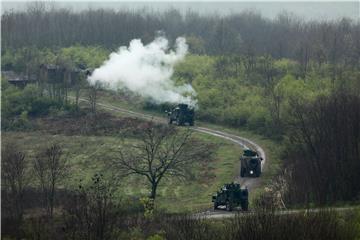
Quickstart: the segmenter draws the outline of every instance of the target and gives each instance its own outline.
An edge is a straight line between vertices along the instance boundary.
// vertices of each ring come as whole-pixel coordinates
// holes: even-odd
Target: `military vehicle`
[[[247,211],[248,209],[248,190],[246,189],[241,189],[240,184],[234,183],[229,183],[231,184],[226,184],[222,187],[220,191],[218,191],[216,195],[212,196],[212,201],[214,204],[214,210],[218,209],[218,207],[222,205],[223,206],[225,205],[227,211],[231,211],[235,208],[239,206],[240,206],[243,211]]]
[[[242,156],[240,157],[241,165],[240,176],[243,177],[248,176],[255,177],[259,177],[261,174],[261,162],[263,159],[259,156],[257,152],[250,149],[245,149]]]
[[[194,109],[189,107],[187,104],[179,104],[171,111],[166,111],[168,115],[168,123],[171,124],[174,122],[179,126],[185,125],[186,123],[191,126],[195,125],[194,124]]]

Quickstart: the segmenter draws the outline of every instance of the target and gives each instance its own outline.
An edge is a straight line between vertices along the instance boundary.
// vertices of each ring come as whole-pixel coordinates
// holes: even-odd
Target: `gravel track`
[[[233,134],[222,131],[212,129],[204,127],[195,126],[191,128],[195,131],[221,138],[232,142],[238,145],[242,148],[250,148],[257,151],[263,159],[262,163],[262,172],[266,171],[265,165],[267,161],[266,155],[264,149],[256,143],[249,139]],[[124,108],[118,107],[108,104],[101,103],[97,103],[97,105],[104,109],[117,112],[136,117],[144,119],[151,120],[162,123],[167,124],[167,119],[133,111]],[[239,175],[234,177],[234,182],[240,183],[242,187],[246,187],[250,191],[260,186],[261,182],[261,177],[259,178],[240,177],[240,171]],[[218,218],[234,216],[235,214],[220,210],[214,211],[215,210],[210,210],[199,214],[199,216],[207,216],[211,218]],[[87,102],[89,101],[80,97],[79,101]],[[238,158],[241,156],[234,156]],[[240,165],[240,159],[239,162]]]

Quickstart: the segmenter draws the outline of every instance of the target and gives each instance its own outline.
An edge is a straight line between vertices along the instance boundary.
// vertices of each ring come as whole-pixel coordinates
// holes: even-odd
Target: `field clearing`
[[[187,181],[182,181],[174,179],[164,179],[159,186],[157,199],[158,203],[157,207],[172,212],[186,212],[207,209],[212,207],[211,196],[223,183],[232,181],[237,174],[239,163],[238,158],[241,153],[241,149],[233,143],[224,143],[221,139],[196,132],[193,136],[201,140],[215,144],[219,146],[212,161],[207,162],[206,166],[195,164],[194,171],[194,178]],[[116,157],[115,151],[117,147],[121,145],[121,139],[116,136],[80,136],[52,135],[37,131],[28,132],[3,132],[3,140],[11,140],[15,142],[24,149],[30,164],[36,154],[36,150],[44,146],[50,142],[58,142],[63,146],[64,156],[68,158],[71,166],[71,173],[72,177],[64,181],[64,187],[71,189],[77,189],[80,179],[85,182],[90,180],[93,174],[101,172],[105,174],[111,174],[106,164],[109,159]],[[117,195],[119,199],[136,198],[147,196],[149,189],[145,180],[136,176],[132,176],[127,178],[122,179],[118,189]],[[136,141],[133,139],[126,139],[126,141]],[[33,178],[30,184],[35,184]]]
[[[243,128],[236,128],[203,122],[201,121],[196,121],[195,125],[197,126],[206,127],[244,137],[252,140],[261,146],[266,151],[267,162],[265,165],[265,170],[261,176],[261,187],[254,189],[249,196],[251,202],[264,192],[264,187],[271,182],[271,181],[279,172],[281,168],[281,156],[280,156],[282,149],[281,145],[277,142],[268,138],[252,132]],[[160,112],[142,109],[141,100],[135,100],[135,102],[129,102],[128,97],[125,97],[118,93],[111,91],[101,90],[98,95],[98,103],[108,104],[113,106],[127,109],[136,112],[148,114],[157,117],[166,117],[166,113],[162,114]],[[240,165],[239,161],[235,168],[237,172],[232,176],[239,176]],[[114,112],[112,113],[118,116],[125,116],[125,114],[118,112]],[[86,94],[84,91],[81,97],[86,98]],[[236,156],[239,158],[241,151],[239,147],[239,154]],[[227,181],[231,181],[235,178],[230,179]],[[220,140],[222,142],[226,142],[228,141]],[[211,137],[212,140],[217,138]],[[85,105],[88,103],[81,103]]]

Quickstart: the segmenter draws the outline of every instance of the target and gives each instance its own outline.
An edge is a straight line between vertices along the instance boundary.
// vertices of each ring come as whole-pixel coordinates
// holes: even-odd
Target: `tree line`
[[[287,149],[284,154],[284,165],[288,172],[284,174],[287,181],[290,186],[286,195],[286,199],[290,204],[307,203],[314,203],[320,205],[330,204],[339,201],[358,201],[359,197],[360,189],[357,183],[360,179],[360,153],[359,149],[360,137],[360,100],[359,96],[352,95],[338,90],[329,96],[321,96],[312,102],[303,103],[296,100],[291,101],[292,110],[290,114],[291,118],[288,127],[288,144]]]
[[[287,58],[294,59],[302,63],[305,71],[310,60],[316,61],[320,65],[328,62],[354,65],[359,63],[360,41],[360,28],[359,23],[345,18],[332,21],[304,21],[288,13],[281,13],[274,19],[268,19],[263,17],[258,13],[250,11],[225,16],[209,15],[202,15],[190,10],[183,14],[175,9],[159,12],[144,10],[135,11],[123,10],[116,11],[107,9],[90,9],[79,12],[75,12],[69,9],[46,8],[45,3],[28,4],[27,10],[18,12],[12,11],[7,11],[1,16],[2,36],[2,48],[20,48],[26,46],[49,47],[68,47],[76,44],[85,45],[100,45],[112,50],[124,45],[128,45],[129,41],[135,38],[139,38],[146,43],[150,42],[159,31],[165,32],[166,36],[172,40],[179,36],[186,36],[192,53],[198,54],[225,55],[240,55],[256,56],[269,55],[276,59]]]

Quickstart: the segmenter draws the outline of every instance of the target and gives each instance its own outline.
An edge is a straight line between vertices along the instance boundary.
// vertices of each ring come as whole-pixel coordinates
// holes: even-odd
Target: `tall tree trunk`
[[[155,200],[157,187],[158,184],[154,182],[153,181],[152,186],[150,197],[151,199]]]
[[[76,88],[76,96],[75,94],[76,102],[76,108],[78,111],[79,107],[79,102],[80,92],[80,88],[78,85]]]

